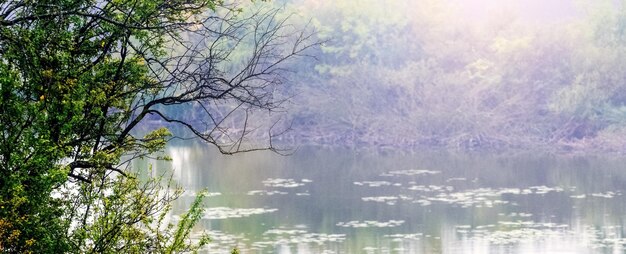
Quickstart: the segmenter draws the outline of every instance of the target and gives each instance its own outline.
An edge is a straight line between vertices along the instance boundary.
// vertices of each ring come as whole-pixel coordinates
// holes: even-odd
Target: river
[[[235,245],[241,253],[525,253],[622,253],[626,250],[625,219],[626,158],[606,156],[566,156],[524,153],[520,154],[494,155],[441,152],[404,152],[369,150],[333,149],[317,147],[301,147],[288,157],[268,152],[257,152],[226,156],[218,154],[214,148],[198,145],[170,146],[166,151],[173,159],[171,163],[154,163],[159,169],[174,168],[174,179],[189,191],[175,203],[174,214],[180,214],[190,205],[194,192],[205,189],[210,192],[205,202],[206,210],[196,232],[207,231],[213,242],[204,250],[208,253],[228,253]]]

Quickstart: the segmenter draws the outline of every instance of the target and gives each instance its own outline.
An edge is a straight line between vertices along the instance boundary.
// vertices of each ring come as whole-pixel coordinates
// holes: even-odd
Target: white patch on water
[[[361,186],[375,187],[388,186],[392,185],[392,183],[387,181],[363,181],[361,182],[353,182],[354,185]]]
[[[307,179],[303,179],[301,182],[297,182],[297,181],[293,179],[273,178],[269,178],[261,182],[267,187],[284,188],[293,188],[303,186],[307,183],[310,183],[311,181]]]
[[[556,187],[538,186],[532,186],[527,189],[530,189],[535,194],[540,194],[540,195],[549,193],[550,192],[563,192],[564,190],[564,189],[560,187]]]
[[[423,233],[416,233],[412,234],[395,234],[385,235],[382,237],[389,238],[393,241],[396,242],[397,242],[409,240],[420,240],[423,235]]]
[[[452,186],[436,185],[414,185],[407,188],[409,190],[415,191],[430,192],[442,192],[446,191],[450,192],[454,190],[454,187]]]
[[[386,222],[372,221],[368,221],[358,221],[340,222],[335,225],[341,227],[359,228],[378,227],[382,228],[383,227],[396,227],[401,225],[406,221],[402,220],[391,220]]]
[[[426,175],[432,175],[441,173],[441,171],[436,171],[420,169],[410,169],[406,170],[401,170],[391,171],[381,174],[381,176],[407,176]]]
[[[330,234],[312,233],[305,230],[299,224],[294,228],[277,228],[268,230],[262,234],[263,240],[255,242],[251,244],[254,248],[261,249],[269,248],[277,246],[284,246],[288,249],[290,245],[296,245],[304,243],[312,243],[319,246],[330,243],[337,243],[345,241],[346,238],[346,234]]]
[[[548,223],[529,221],[516,220],[518,221],[500,221],[497,226],[492,224],[473,227],[469,225],[459,225],[455,227],[457,233],[463,235],[474,241],[487,241],[491,244],[496,245],[508,245],[522,243],[531,243],[541,241],[548,241],[550,237],[560,237],[573,233],[568,230],[569,226],[564,224]],[[520,214],[513,213],[509,216],[520,216]],[[527,214],[522,213],[522,217],[528,217]]]
[[[379,196],[377,197],[363,197],[361,198],[363,201],[384,202],[395,201],[399,199],[398,197],[392,196]]]
[[[259,190],[253,190],[247,192],[247,195],[252,195],[250,196],[258,195],[263,196],[263,195],[267,196],[278,195],[284,195],[288,194],[287,192],[277,191]]]
[[[460,206],[465,208],[470,207],[492,207],[495,205],[506,204],[510,201],[501,200],[502,195],[522,195],[535,194],[544,195],[550,192],[560,192],[565,191],[559,187],[533,186],[525,189],[513,188],[501,188],[497,189],[487,188],[472,189],[463,191],[454,192],[454,187],[450,186],[427,185],[414,185],[407,188],[408,190],[424,192],[425,193],[430,193],[435,196],[424,195],[419,199],[414,200],[413,203],[417,203],[423,206],[433,203],[440,203]]]
[[[618,192],[608,191],[607,192],[601,193],[592,193],[591,195],[592,197],[605,198],[613,198],[613,197],[621,195],[622,194]]]
[[[278,209],[254,208],[239,208],[217,207],[209,208],[205,211],[204,219],[222,219],[237,218],[248,217],[253,215],[257,215],[261,214],[270,213],[277,211]]]

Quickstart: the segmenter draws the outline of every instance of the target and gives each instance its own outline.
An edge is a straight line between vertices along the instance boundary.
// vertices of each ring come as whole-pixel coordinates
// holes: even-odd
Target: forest
[[[557,1],[547,11],[530,14],[524,8],[534,3],[512,5],[497,1],[476,1],[477,10],[467,10],[467,5],[457,1],[342,1],[338,3],[323,1],[289,1],[288,5],[305,22],[311,22],[324,44],[309,55],[318,60],[300,59],[289,85],[294,99],[288,113],[293,121],[291,139],[295,142],[307,141],[315,144],[417,148],[439,147],[466,150],[484,149],[493,150],[519,149],[564,152],[624,152],[626,148],[626,71],[625,63],[626,15],[624,3],[617,1]],[[534,1],[537,6],[548,5]]]
[[[267,1],[263,6],[280,9],[280,15],[288,16],[292,25],[313,30],[315,39],[322,44],[305,52],[305,56],[291,61],[282,86],[271,93],[281,102],[272,112],[260,113],[250,122],[260,125],[247,130],[251,142],[268,142],[267,126],[276,127],[274,142],[287,149],[303,145],[318,145],[360,147],[387,147],[407,149],[510,150],[529,150],[568,153],[574,152],[623,153],[626,148],[626,67],[621,60],[625,54],[626,18],[623,4],[612,1],[560,1],[551,5],[548,11],[529,14],[530,3],[518,5],[486,0],[468,4],[461,1],[348,1],[333,2],[309,0]],[[244,131],[237,123],[253,118],[252,114],[234,114],[224,124],[224,142],[236,143],[238,135]],[[201,108],[189,106],[165,109],[189,121],[197,121]],[[234,62],[245,61],[246,54],[235,54],[229,59]],[[188,132],[181,130],[177,134],[189,136]],[[473,4],[482,8],[465,8]],[[540,1],[534,1],[534,5],[543,6]]]
[[[173,161],[166,149],[174,142],[200,141],[227,155],[259,151],[289,154],[303,146],[354,148],[389,148],[394,150],[527,151],[543,154],[622,154],[626,152],[626,19],[626,1],[558,1],[543,7],[542,1],[450,0],[351,0],[333,1],[311,0],[226,1],[218,0],[0,0],[0,253],[171,253],[199,251],[211,241],[207,234],[195,235],[194,227],[205,218],[203,202],[208,193],[198,189],[184,211],[172,219],[173,202],[185,194],[170,171],[133,168],[135,161]],[[417,174],[431,171],[409,170]]]

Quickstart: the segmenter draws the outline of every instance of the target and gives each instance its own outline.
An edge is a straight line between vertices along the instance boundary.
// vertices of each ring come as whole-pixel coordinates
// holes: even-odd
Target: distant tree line
[[[293,120],[292,139],[298,143],[419,147],[438,147],[468,149],[502,149],[513,148],[570,151],[626,151],[626,61],[626,9],[612,1],[597,1],[579,4],[581,16],[568,20],[532,24],[507,14],[497,15],[480,24],[468,22],[458,8],[443,1],[362,1],[350,0],[334,2],[302,0],[289,5],[317,28],[319,38],[326,43],[313,54],[319,61],[300,63],[299,70],[292,78],[297,84],[292,87],[295,97],[291,116]]]

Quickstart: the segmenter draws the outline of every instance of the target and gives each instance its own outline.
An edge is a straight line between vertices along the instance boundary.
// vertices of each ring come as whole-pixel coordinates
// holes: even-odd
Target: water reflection
[[[623,225],[626,212],[623,192],[626,187],[625,158],[539,156],[535,155],[496,156],[441,153],[420,153],[410,154],[368,151],[332,150],[307,147],[288,157],[268,153],[254,153],[231,156],[220,156],[210,148],[199,146],[169,147],[168,153],[173,157],[172,165],[161,165],[156,168],[175,167],[175,178],[192,193],[206,187],[213,194],[206,201],[207,211],[199,226],[209,232],[213,241],[206,251],[212,253],[226,253],[236,245],[243,253],[622,253],[626,247]],[[186,195],[177,202],[175,211],[181,214],[193,199],[193,195]]]

